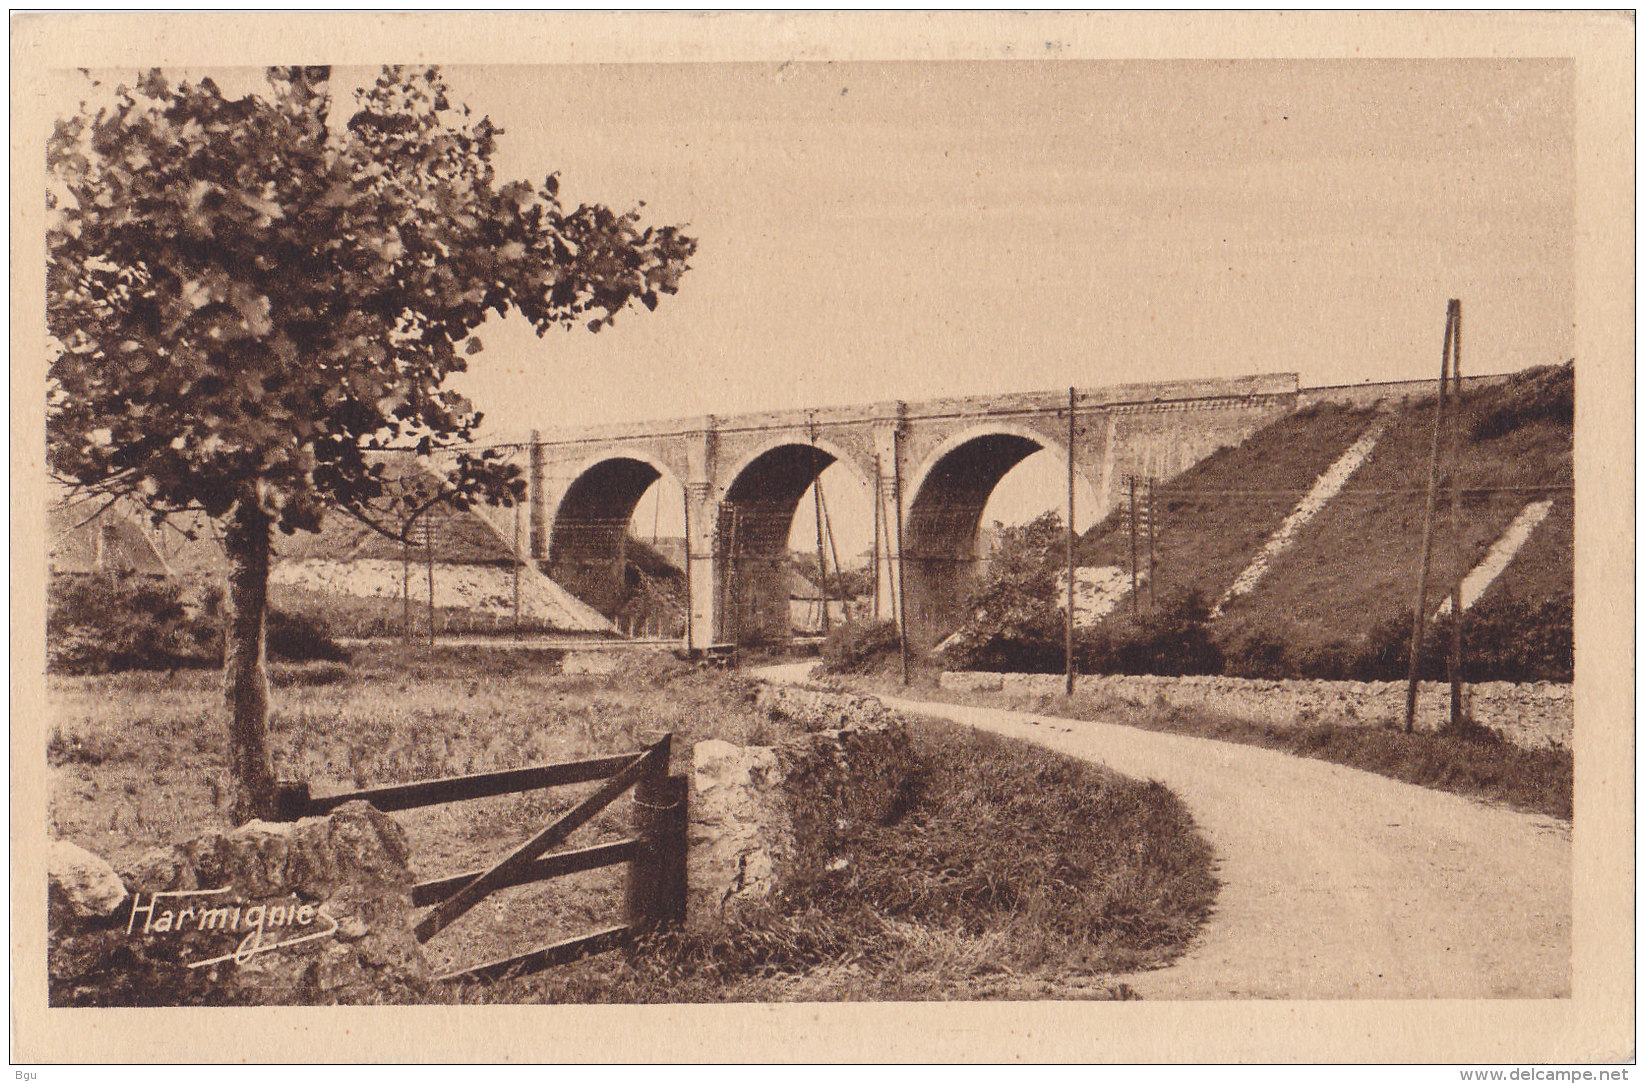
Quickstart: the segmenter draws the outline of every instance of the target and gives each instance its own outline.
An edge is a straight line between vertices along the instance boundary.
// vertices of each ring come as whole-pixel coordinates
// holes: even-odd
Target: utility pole
[[[822,488],[820,474],[816,484],[820,502],[821,518],[828,543],[829,552],[835,575],[834,583],[835,591],[841,595],[843,618],[847,624],[851,623],[850,609],[845,600],[842,578],[842,566],[838,555],[836,540],[832,530],[831,518],[826,502],[826,495]],[[825,614],[828,600],[825,590]]]
[[[874,532],[872,556],[873,584],[873,621],[877,624],[881,619],[880,599],[881,547],[883,524],[883,490],[880,482],[882,465],[880,457],[875,455],[873,523]]]
[[[823,633],[826,637],[830,630],[826,562],[824,550],[824,533],[821,479],[821,469],[813,478],[812,490],[813,495],[818,573],[822,607],[821,627]],[[811,450],[816,453],[816,432],[814,418],[808,426]]]
[[[1148,519],[1148,547],[1150,602],[1151,609],[1157,609],[1156,578],[1156,548],[1155,544],[1158,518],[1155,494],[1155,478],[1149,477],[1147,482],[1146,512]]]
[[[910,668],[907,626],[905,582],[905,543],[903,526],[901,466],[901,425],[893,434],[893,493],[897,547],[897,555],[895,563],[896,583],[896,603],[903,686],[910,684]]]
[[[1127,475],[1129,487],[1129,523],[1130,545],[1131,595],[1133,615],[1137,614],[1139,605],[1138,598],[1138,535],[1137,512],[1137,494],[1136,475]]]
[[[1430,570],[1433,520],[1436,502],[1438,461],[1441,431],[1445,421],[1448,369],[1461,303],[1453,298],[1448,304],[1440,375],[1430,453],[1419,572],[1413,616],[1406,705],[1405,732],[1413,732],[1418,692],[1420,660],[1426,624],[1427,582]],[[1453,610],[1461,600],[1453,598]]]
[[[1067,461],[1067,519],[1065,545],[1066,571],[1067,577],[1065,635],[1065,694],[1072,697],[1075,685],[1074,642],[1075,614],[1075,480],[1074,453],[1076,434],[1076,389],[1070,386],[1069,393]]]
[[[687,658],[691,657],[694,651],[692,626],[693,622],[693,601],[691,563],[691,534],[690,511],[691,501],[689,487],[682,487],[683,532],[684,536],[683,543],[685,580],[684,635]]]
[[[821,596],[822,605],[821,624],[822,631],[825,636],[830,632],[830,621],[828,605],[827,570],[824,546],[824,534],[820,478],[820,474],[814,479],[812,488],[814,497],[814,517],[816,521],[816,546],[819,582],[818,586]]]
[[[1452,398],[1455,406],[1449,441],[1452,479],[1450,521],[1453,551],[1454,573],[1451,595],[1451,639],[1448,669],[1451,689],[1450,722],[1454,730],[1463,724],[1462,661],[1463,615],[1461,594],[1462,584],[1466,569],[1461,516],[1461,483],[1462,453],[1460,427],[1462,404],[1462,391],[1460,371],[1461,307],[1460,299],[1451,300],[1453,327],[1451,351]]]
[[[403,605],[402,624],[402,642],[408,648],[412,641],[411,618],[411,609],[409,585],[409,572],[410,544],[402,535],[402,601]]]
[[[514,556],[515,560],[513,570],[513,623],[515,635],[519,634],[521,623],[521,569],[523,562],[521,555],[521,523],[520,504],[516,501],[514,505]]]
[[[425,543],[427,551],[427,577],[429,596],[428,604],[429,622],[429,646],[434,647],[436,634],[435,629],[434,552],[435,531],[432,515],[424,520]]]

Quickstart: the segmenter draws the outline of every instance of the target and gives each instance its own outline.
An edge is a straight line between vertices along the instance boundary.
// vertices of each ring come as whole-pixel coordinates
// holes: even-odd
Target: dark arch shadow
[[[653,465],[634,458],[616,457],[599,462],[582,473],[571,484],[556,508],[551,537],[548,572],[552,579],[609,618],[615,615],[627,592],[624,577],[629,526],[634,510],[643,495],[662,475]]]
[[[732,482],[720,504],[718,534],[719,639],[747,645],[787,642],[791,634],[788,542],[799,500],[836,456],[808,444],[785,444],[765,451],[749,462]]]
[[[918,649],[929,649],[964,622],[964,604],[975,580],[977,564],[976,543],[982,515],[994,490],[1008,472],[1046,445],[1025,436],[1008,433],[991,433],[978,436],[952,449],[931,467],[910,504],[904,539],[904,574],[909,638]]]

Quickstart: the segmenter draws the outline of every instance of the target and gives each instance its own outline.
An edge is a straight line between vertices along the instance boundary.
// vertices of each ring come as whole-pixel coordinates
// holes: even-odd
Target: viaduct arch
[[[563,585],[608,614],[619,594],[629,520],[643,493],[664,476],[683,486],[689,607],[685,643],[696,650],[722,643],[780,642],[788,637],[787,541],[799,500],[823,470],[839,461],[872,492],[881,524],[878,612],[904,620],[913,644],[928,648],[963,621],[962,605],[975,573],[977,530],[990,494],[1013,467],[1042,448],[1067,461],[1096,495],[1098,516],[1106,512],[1129,474],[1170,479],[1219,447],[1234,444],[1297,406],[1297,374],[1076,389],[1073,394],[1074,442],[1069,446],[1069,392],[1040,392],[558,429],[535,433],[528,447],[531,556]]]

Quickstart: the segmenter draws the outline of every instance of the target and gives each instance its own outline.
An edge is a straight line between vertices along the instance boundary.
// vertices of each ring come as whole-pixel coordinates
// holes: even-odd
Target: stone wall
[[[715,739],[694,745],[689,856],[689,924],[698,929],[709,926],[766,897],[782,884],[802,884],[828,868],[841,844],[865,828],[886,822],[900,810],[915,764],[903,723],[875,698],[763,685],[755,701],[761,710],[802,723],[810,732],[773,746],[740,747]]]
[[[1169,677],[1116,675],[1095,675],[1076,678],[1076,693],[1088,696],[1108,696],[1140,706],[1160,702],[1170,705],[1203,707],[1265,723],[1282,725],[1326,721],[1370,725],[1403,724],[1406,689],[1405,683],[1308,680],[1263,680],[1208,676]],[[1521,747],[1572,747],[1573,699],[1569,684],[1488,682],[1465,686],[1468,714]],[[955,691],[994,691],[1023,696],[1055,696],[1064,690],[1064,675],[973,672],[944,672],[940,687]],[[1416,725],[1425,730],[1437,729],[1449,720],[1449,684],[1423,681],[1419,687]]]
[[[428,966],[411,928],[413,879],[405,833],[393,819],[364,802],[353,802],[326,816],[279,824],[254,821],[229,831],[213,830],[185,843],[147,852],[121,877],[99,857],[65,842],[54,843],[50,867],[48,964],[52,1005],[325,1004],[417,999],[428,990]]]

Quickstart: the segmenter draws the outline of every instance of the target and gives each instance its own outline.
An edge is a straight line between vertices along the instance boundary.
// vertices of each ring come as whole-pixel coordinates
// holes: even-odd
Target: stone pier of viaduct
[[[557,581],[608,614],[622,592],[623,549],[633,511],[644,493],[662,476],[676,481],[685,491],[690,646],[783,641],[789,636],[788,539],[798,503],[821,470],[839,461],[879,503],[880,613],[893,616],[902,598],[912,641],[929,646],[956,626],[977,561],[976,540],[985,505],[998,482],[1020,461],[1043,448],[1075,468],[1105,514],[1129,474],[1168,480],[1220,447],[1236,444],[1267,423],[1298,407],[1297,374],[1076,389],[1074,442],[1069,448],[1069,392],[1041,392],[784,411],[540,431],[530,446],[530,547]]]

